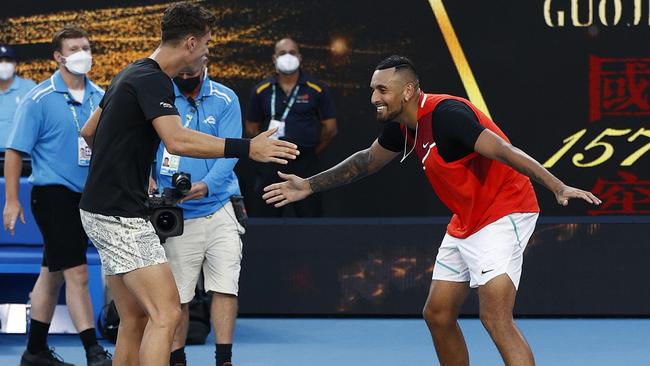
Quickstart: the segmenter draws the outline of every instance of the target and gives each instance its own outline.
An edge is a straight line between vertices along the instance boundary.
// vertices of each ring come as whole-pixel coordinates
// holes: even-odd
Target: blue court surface
[[[238,320],[233,362],[235,366],[274,366],[387,365],[438,365],[426,326],[421,319],[263,319],[246,318]],[[650,365],[650,319],[521,319],[517,322],[534,350],[538,365],[567,366],[590,365],[625,366]],[[501,365],[502,361],[478,319],[462,319],[460,323],[468,344],[472,365]],[[79,338],[74,335],[50,336],[50,343],[65,360],[80,365],[86,365]],[[17,365],[25,343],[25,335],[1,335],[0,340],[0,366]],[[188,365],[214,365],[213,335],[209,336],[207,345],[187,347]],[[113,345],[108,345],[112,352]]]

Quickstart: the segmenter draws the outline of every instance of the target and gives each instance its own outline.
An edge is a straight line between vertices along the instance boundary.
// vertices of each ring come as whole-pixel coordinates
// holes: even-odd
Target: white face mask
[[[83,75],[87,74],[90,70],[92,65],[92,56],[90,52],[86,51],[79,51],[66,57],[64,57],[65,61],[65,67],[72,73],[78,75]]]
[[[0,80],[1,80],[5,81],[10,79],[14,76],[15,72],[15,67],[14,63],[9,62],[5,61],[1,61],[3,62],[0,62]]]
[[[300,65],[300,61],[298,57],[288,53],[278,57],[277,56],[276,63],[277,72],[278,71],[284,74],[291,74],[298,69]]]

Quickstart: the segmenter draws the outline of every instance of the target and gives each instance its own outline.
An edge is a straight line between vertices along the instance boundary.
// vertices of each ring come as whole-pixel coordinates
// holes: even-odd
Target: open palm
[[[285,174],[278,171],[278,175],[285,180],[284,182],[272,184],[264,188],[264,193],[262,197],[266,202],[268,204],[274,204],[274,206],[278,208],[284,206],[289,203],[298,201],[304,199],[309,196],[312,192],[310,185],[307,179],[304,179],[295,175]]]

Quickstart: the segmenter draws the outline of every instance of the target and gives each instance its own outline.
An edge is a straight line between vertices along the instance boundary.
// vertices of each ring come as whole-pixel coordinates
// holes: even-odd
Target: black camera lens
[[[163,243],[165,238],[170,237],[179,236],[183,234],[183,222],[184,220],[182,208],[174,206],[166,206],[159,206],[152,211],[150,219],[156,233],[161,239]]]
[[[161,212],[158,216],[156,221],[156,225],[161,232],[169,232],[176,228],[177,224],[177,218],[174,212],[166,211],[168,212]]]
[[[177,189],[180,194],[185,195],[190,191],[191,187],[191,179],[190,174],[181,172],[179,173],[175,173],[172,177],[172,184],[176,190]]]

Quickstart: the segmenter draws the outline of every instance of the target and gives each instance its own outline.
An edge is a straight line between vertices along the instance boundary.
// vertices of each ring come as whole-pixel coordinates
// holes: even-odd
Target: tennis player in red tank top
[[[378,120],[385,124],[383,132],[370,147],[354,154],[331,169],[305,179],[292,175],[279,174],[286,181],[266,187],[263,199],[277,207],[303,199],[311,194],[350,183],[376,172],[400,154],[404,160],[413,151],[422,163],[423,170],[437,195],[453,213],[437,255],[429,295],[423,311],[441,365],[469,365],[468,349],[456,319],[470,288],[478,288],[481,321],[495,343],[506,365],[534,365],[534,357],[525,339],[513,321],[512,312],[521,273],[524,249],[533,231],[539,210],[530,177],[551,191],[560,205],[567,206],[569,199],[580,199],[595,205],[602,203],[592,193],[568,186],[521,150],[511,145],[505,134],[484,114],[465,99],[449,95],[427,94],[420,90],[418,76],[411,60],[401,56],[391,56],[378,64],[371,81],[372,94],[371,101],[376,107]]]

